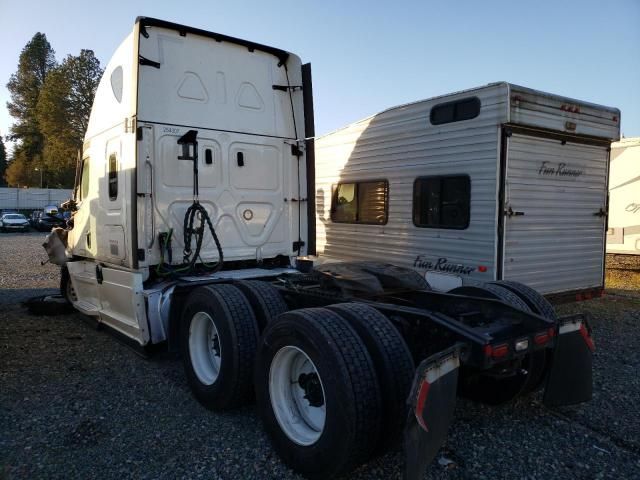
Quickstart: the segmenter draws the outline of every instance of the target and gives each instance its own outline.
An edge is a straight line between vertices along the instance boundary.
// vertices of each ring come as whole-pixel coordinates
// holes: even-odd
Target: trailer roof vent
[[[432,125],[439,125],[454,122],[473,119],[479,115],[481,106],[480,98],[474,97],[439,104],[432,107],[430,114],[430,121]]]

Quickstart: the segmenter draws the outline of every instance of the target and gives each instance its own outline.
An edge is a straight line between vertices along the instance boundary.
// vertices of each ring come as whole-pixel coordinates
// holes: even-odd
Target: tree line
[[[69,55],[58,64],[53,50],[44,33],[37,32],[20,53],[17,71],[11,76],[7,85],[10,95],[7,108],[14,121],[6,138],[15,144],[9,157],[0,136],[0,185],[3,178],[8,186],[21,187],[69,188],[73,186],[78,152],[81,148],[95,93],[103,71],[99,61],[92,50],[82,49],[77,56]]]

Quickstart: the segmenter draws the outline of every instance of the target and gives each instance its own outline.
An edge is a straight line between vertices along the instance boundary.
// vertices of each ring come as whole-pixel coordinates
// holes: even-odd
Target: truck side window
[[[80,191],[81,195],[81,200],[85,199],[88,195],[89,191],[90,179],[90,165],[89,158],[84,158],[82,166],[81,187]]]
[[[432,125],[438,125],[460,121],[472,119],[478,116],[480,112],[481,104],[480,100],[476,96],[455,101],[442,103],[434,106],[430,112],[430,121]]]
[[[118,166],[117,157],[115,153],[111,153],[109,157],[108,166],[108,187],[109,199],[112,201],[116,200],[118,195]]]
[[[466,175],[456,175],[454,176],[436,176],[419,178],[414,182],[413,203],[413,221],[416,226],[430,228],[465,229],[469,226],[470,216],[470,177]]]
[[[333,222],[340,223],[387,224],[387,207],[388,185],[388,181],[374,181],[372,182],[342,183],[338,184],[334,191],[332,199],[331,218]]]

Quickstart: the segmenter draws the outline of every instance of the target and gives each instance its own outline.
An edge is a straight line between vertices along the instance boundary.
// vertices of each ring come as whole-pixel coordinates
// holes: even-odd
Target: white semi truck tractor
[[[143,16],[109,61],[97,91],[84,144],[73,198],[66,206],[75,211],[67,229],[54,230],[46,245],[52,259],[62,265],[61,291],[77,310],[104,324],[141,349],[161,344],[181,353],[188,382],[196,399],[211,410],[231,409],[253,401],[275,450],[290,467],[311,479],[340,476],[402,441],[406,453],[405,478],[420,479],[442,444],[453,416],[456,395],[498,404],[543,388],[545,404],[564,405],[590,400],[593,344],[586,319],[580,315],[557,318],[552,307],[536,291],[516,282],[489,282],[461,292],[436,292],[416,271],[374,261],[331,263],[315,267],[307,257],[315,251],[314,159],[311,69],[295,55],[276,48]]]

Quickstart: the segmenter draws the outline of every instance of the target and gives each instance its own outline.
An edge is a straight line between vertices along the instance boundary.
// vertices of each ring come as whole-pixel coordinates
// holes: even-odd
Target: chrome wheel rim
[[[221,344],[219,334],[212,317],[207,312],[198,312],[192,318],[189,330],[189,353],[194,372],[200,382],[206,385],[212,385],[217,379],[220,373],[221,359]]]
[[[272,360],[269,377],[269,391],[272,408],[279,424],[284,433],[294,442],[299,445],[308,446],[314,444],[320,437],[324,429],[326,420],[326,406],[324,389],[321,378],[315,365],[309,357],[300,349],[293,346],[285,346],[278,351]]]

